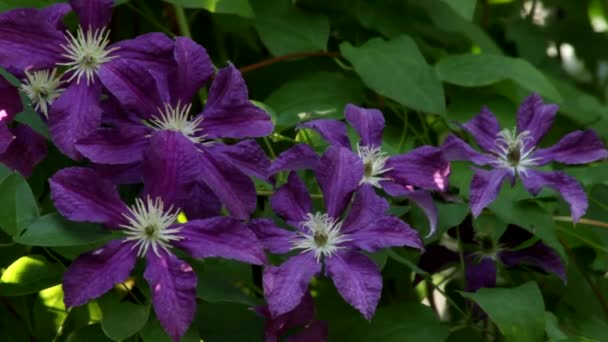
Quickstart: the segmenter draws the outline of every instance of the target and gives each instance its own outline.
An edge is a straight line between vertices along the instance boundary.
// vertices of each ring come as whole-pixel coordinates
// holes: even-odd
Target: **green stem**
[[[186,16],[183,7],[179,5],[174,5],[175,12],[178,26],[181,35],[184,36],[191,38],[192,36]]]
[[[256,190],[257,195],[260,196],[271,196],[275,193],[272,191],[260,190]],[[311,193],[310,196],[312,198],[319,198],[319,199],[323,198],[323,195],[321,194],[317,194]]]

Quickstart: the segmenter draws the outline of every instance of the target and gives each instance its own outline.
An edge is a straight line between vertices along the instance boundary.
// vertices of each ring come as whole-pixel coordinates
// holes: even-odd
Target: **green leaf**
[[[545,312],[543,298],[539,288],[535,282],[529,282],[518,287],[512,288],[485,288],[481,289],[475,293],[463,293],[464,297],[474,300],[489,316],[498,327],[507,342],[532,342],[543,341],[545,326]]]
[[[30,224],[22,235],[14,240],[22,245],[37,246],[61,247],[70,246],[80,246],[105,240],[112,235],[100,225],[89,223],[73,222],[66,219],[57,213],[53,213],[42,216]]]
[[[205,303],[198,306],[198,312],[196,322],[201,338],[206,342],[230,342],[259,341],[263,340],[264,333],[263,332],[264,323],[263,319],[257,316],[250,307],[239,304],[231,303]]]
[[[294,126],[301,121],[319,118],[342,118],[344,109],[347,103],[361,103],[364,98],[364,86],[357,78],[340,73],[318,72],[287,82],[272,93],[264,102],[277,113],[276,131],[280,131]]]
[[[254,305],[255,301],[253,297],[246,295],[243,288],[248,284],[253,282],[253,277],[250,265],[230,260],[216,259],[207,259],[202,263],[193,263],[195,269],[199,276],[199,280],[197,286],[197,296],[209,302],[227,302],[240,303],[250,305]]]
[[[57,285],[43,290],[39,292],[32,309],[32,318],[35,335],[40,341],[51,341],[56,335],[60,328],[64,323],[67,317],[67,313],[64,301],[64,293],[61,285]]]
[[[11,264],[4,272],[0,278],[0,296],[19,296],[38,292],[60,283],[64,269],[58,264],[48,262],[42,255],[30,255],[21,257]]]
[[[550,340],[559,341],[567,338],[567,335],[562,332],[559,326],[558,320],[556,316],[552,312],[546,311],[545,314],[545,329],[547,336]]]
[[[450,56],[442,59],[436,66],[436,69],[441,79],[448,83],[468,87],[477,87],[490,85],[505,80],[511,80],[527,90],[538,93],[554,101],[560,102],[562,100],[560,95],[556,88],[547,79],[544,75],[528,62],[522,59],[490,54],[468,54],[464,55]]]
[[[127,302],[120,302],[113,292],[102,297],[99,301],[99,305],[102,311],[103,317],[101,323],[102,329],[106,335],[116,341],[121,341],[141,330],[145,325],[148,320],[150,309],[149,305],[140,305]]]
[[[139,335],[144,342],[172,342],[172,340],[162,328],[158,319],[154,315],[150,315],[150,318],[144,328],[140,331]],[[196,327],[193,324],[182,338],[180,342],[197,342],[201,341],[198,335]]]
[[[101,328],[101,324],[91,324],[76,330],[72,332],[68,335],[67,342],[80,342],[84,341],[89,342],[108,342],[112,340],[105,336]]]
[[[0,3],[0,12],[1,12],[16,8],[30,7],[39,8],[45,7],[56,3],[63,2],[67,2],[64,0],[2,0]]]
[[[458,330],[454,332],[447,338],[445,342],[484,342],[484,340],[477,331],[471,328],[463,328],[465,329]]]
[[[388,41],[378,38],[371,39],[360,47],[354,47],[348,42],[341,44],[340,49],[342,53],[352,64],[367,86],[381,95],[388,97],[406,106],[414,109],[432,113],[445,114],[445,105],[443,89],[434,70],[427,63],[412,39],[407,36],[398,36]]]
[[[248,0],[166,0],[164,1],[188,8],[197,8],[204,9],[212,13],[231,14],[237,15],[246,18],[253,18],[254,14]]]
[[[441,0],[444,2],[456,12],[464,18],[471,21],[475,12],[475,9],[477,4],[477,0]]]
[[[13,173],[4,179],[0,185],[0,204],[0,227],[8,234],[14,237],[19,235],[27,226],[39,216],[39,211],[37,202],[26,180],[19,173]]]
[[[304,52],[321,51],[326,50],[326,47],[330,31],[329,21],[326,16],[310,12],[297,8],[292,1],[286,0],[252,0],[251,4],[255,13],[256,19],[254,25],[262,41],[274,56],[278,56],[293,53]]]

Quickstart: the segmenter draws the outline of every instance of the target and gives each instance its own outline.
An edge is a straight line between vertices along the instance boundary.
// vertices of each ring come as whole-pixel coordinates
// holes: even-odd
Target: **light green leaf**
[[[0,278],[0,296],[19,296],[34,293],[60,283],[63,272],[63,268],[58,264],[48,262],[43,256],[37,255],[30,255],[21,257],[11,264],[4,272]]]
[[[52,247],[85,245],[105,240],[111,235],[108,231],[104,230],[100,225],[88,223],[73,222],[66,219],[57,213],[53,213],[42,216],[30,224],[22,235],[14,240],[20,244],[34,246],[48,246]]]
[[[568,336],[562,332],[559,326],[558,318],[551,312],[547,311],[545,313],[545,329],[547,336],[550,340],[559,341],[567,338]]]
[[[378,38],[371,39],[360,47],[354,47],[348,42],[341,44],[340,49],[343,54],[352,64],[367,86],[381,95],[388,97],[406,106],[414,109],[437,114],[445,114],[445,105],[443,89],[434,70],[428,65],[412,39],[407,36],[399,36],[388,41]]]
[[[477,0],[441,0],[452,8],[456,12],[464,18],[471,21],[475,12],[475,9],[477,4]]]
[[[164,1],[188,8],[197,8],[204,9],[212,13],[232,14],[247,18],[253,18],[254,14],[248,0],[166,0]]]
[[[14,237],[18,236],[27,226],[39,216],[39,211],[37,202],[26,180],[19,173],[13,173],[4,179],[0,185],[0,213],[0,227],[8,234]]]
[[[256,19],[254,25],[263,42],[273,55],[278,56],[292,53],[318,51],[325,50],[329,36],[330,27],[328,18],[326,16],[310,12],[297,8],[292,1],[286,0],[252,0],[251,4],[255,13]]]
[[[150,309],[149,305],[140,305],[127,302],[120,302],[113,292],[102,297],[99,301],[99,305],[102,311],[103,317],[101,323],[102,329],[106,335],[116,341],[121,341],[141,330],[145,325],[148,320]]]
[[[543,341],[545,328],[545,309],[542,295],[536,283],[529,282],[516,288],[485,288],[481,289],[475,293],[463,293],[464,296],[475,301],[489,316],[498,327],[507,342],[532,342]]]

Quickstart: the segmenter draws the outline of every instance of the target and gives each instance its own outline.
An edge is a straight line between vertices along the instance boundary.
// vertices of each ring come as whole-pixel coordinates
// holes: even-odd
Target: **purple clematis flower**
[[[255,312],[266,320],[265,329],[265,342],[275,342],[282,341],[282,337],[288,334],[291,330],[299,328],[301,329],[284,340],[290,342],[307,342],[311,341],[320,342],[328,342],[328,329],[327,322],[315,320],[314,300],[310,294],[306,293],[300,303],[291,311],[276,317],[272,316],[267,305],[254,308]]]
[[[17,90],[0,75],[0,162],[9,168],[17,171],[27,178],[32,172],[34,167],[47,156],[47,144],[46,139],[37,133],[28,126],[23,124],[13,126],[12,122],[15,116],[23,110],[20,97]]]
[[[565,136],[554,146],[547,148],[538,148],[538,144],[548,131],[558,110],[558,105],[544,104],[540,96],[533,94],[524,100],[517,113],[517,127],[512,130],[507,129],[501,130],[495,116],[486,108],[462,127],[471,134],[484,153],[478,152],[462,140],[452,135],[448,137],[441,148],[449,160],[467,160],[481,166],[492,166],[491,170],[477,169],[471,183],[470,196],[470,206],[474,216],[478,216],[482,210],[495,200],[504,180],[508,179],[514,184],[516,174],[520,177],[525,188],[534,195],[538,194],[543,187],[548,187],[560,193],[564,200],[569,204],[573,220],[576,223],[586,212],[588,205],[587,197],[583,189],[576,179],[560,171],[545,172],[534,169],[554,161],[569,164],[585,164],[608,157],[608,153],[601,140],[593,130],[575,131]]]
[[[325,274],[332,279],[341,296],[369,320],[373,315],[381,294],[382,282],[380,271],[374,262],[361,252],[373,252],[385,247],[404,246],[423,249],[418,233],[398,218],[387,215],[389,204],[378,196],[369,184],[359,185],[364,173],[364,165],[360,158],[347,149],[333,145],[323,155],[315,173],[324,198],[326,212],[313,210],[310,196],[306,188],[295,172],[290,173],[286,184],[278,189],[270,200],[273,210],[296,231],[281,229],[268,219],[256,219],[251,222],[251,227],[267,249],[274,253],[299,252],[277,267],[268,265],[264,272],[264,290],[269,310],[274,318],[292,310],[302,301],[312,277],[319,274],[325,264]],[[354,198],[347,215],[343,215],[354,194]]]
[[[51,196],[59,212],[73,221],[84,221],[100,223],[111,229],[120,230],[125,234],[124,238],[112,241],[97,250],[79,256],[65,273],[63,282],[64,300],[67,307],[79,306],[102,295],[128,278],[138,258],[145,258],[147,264],[144,276],[150,286],[153,306],[157,316],[166,332],[176,341],[183,336],[193,320],[196,307],[195,291],[197,282],[196,276],[191,267],[172,253],[172,247],[178,247],[195,258],[220,257],[256,264],[264,264],[265,256],[255,235],[243,224],[234,218],[221,216],[200,220],[192,220],[182,224],[175,222],[180,209],[173,209],[171,195],[154,197],[146,193],[129,207],[121,200],[114,184],[102,178],[91,169],[74,167],[61,170],[50,179]],[[162,191],[163,184],[158,184],[157,192]]]
[[[77,143],[78,151],[95,163],[114,165],[124,170],[118,174],[138,169],[146,185],[158,182],[173,182],[175,190],[183,201],[176,204],[185,210],[189,217],[204,217],[218,214],[222,202],[234,217],[246,220],[255,208],[256,202],[255,187],[249,176],[255,176],[266,181],[270,162],[262,148],[253,140],[244,140],[232,145],[226,145],[218,139],[225,138],[245,138],[266,136],[273,131],[273,125],[269,115],[248,100],[247,86],[239,71],[232,65],[219,70],[210,88],[208,100],[202,113],[192,116],[190,101],[200,88],[210,80],[214,72],[210,59],[204,48],[188,38],[179,37],[175,40],[170,71],[166,73],[146,68],[139,64],[116,60],[107,64],[106,68],[99,72],[99,77],[108,90],[116,99],[124,113],[108,111],[106,118],[109,127],[102,128]]]
[[[447,181],[450,170],[449,162],[443,157],[442,151],[438,148],[430,146],[419,147],[407,153],[393,156],[388,155],[381,150],[382,136],[385,125],[383,114],[378,109],[368,109],[349,104],[345,107],[345,119],[353,127],[360,137],[360,141],[356,145],[356,154],[362,161],[364,165],[364,173],[360,180],[360,184],[368,184],[377,188],[381,188],[391,196],[403,196],[415,203],[424,211],[430,223],[430,235],[436,230],[437,210],[429,190],[444,191],[447,187]],[[298,127],[314,129],[332,145],[351,149],[346,127],[341,121],[330,119],[317,119],[299,125]],[[271,168],[271,173],[280,171],[288,168],[313,167],[317,164],[314,160],[314,152],[310,149],[304,150],[301,146],[295,149],[284,152]],[[294,166],[293,162],[300,163]]]

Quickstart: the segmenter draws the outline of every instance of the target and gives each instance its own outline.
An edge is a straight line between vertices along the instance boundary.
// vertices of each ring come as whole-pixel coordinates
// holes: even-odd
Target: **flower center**
[[[64,65],[69,67],[66,72],[73,72],[68,81],[72,81],[75,77],[78,84],[82,76],[85,76],[88,84],[92,81],[95,74],[101,65],[111,60],[116,56],[110,56],[110,53],[118,49],[117,47],[106,49],[109,43],[109,35],[110,31],[105,28],[93,30],[89,27],[85,35],[84,30],[79,25],[76,36],[68,31],[66,38],[67,44],[60,46],[67,52],[61,56],[68,58],[69,62],[57,64]]]
[[[527,168],[536,165],[537,158],[533,158],[532,155],[535,149],[534,147],[528,147],[527,143],[531,138],[530,132],[526,130],[518,134],[515,127],[513,130],[505,129],[498,133],[498,136],[495,142],[496,149],[492,151],[497,158],[496,166],[498,167],[511,169],[517,172],[526,172]]]
[[[360,182],[361,184],[366,183],[370,184],[375,187],[380,187],[380,181],[388,179],[384,177],[378,177],[392,169],[384,167],[389,158],[389,156],[378,147],[368,146],[363,146],[357,145],[357,152],[364,164],[364,176]]]
[[[139,198],[135,200],[135,204],[128,209],[128,213],[122,215],[128,220],[128,224],[119,225],[126,230],[126,236],[125,241],[136,241],[134,248],[138,247],[138,257],[144,257],[151,246],[155,254],[159,255],[159,247],[168,252],[171,247],[171,242],[180,240],[184,238],[178,235],[182,227],[177,227],[171,228],[176,221],[179,214],[179,210],[174,211],[172,206],[165,210],[163,202],[160,198],[152,199],[148,196],[145,201]]]
[[[322,256],[329,257],[339,249],[344,248],[341,244],[349,240],[345,235],[340,232],[342,226],[342,222],[329,216],[327,213],[323,214],[319,212],[314,214],[308,213],[305,220],[299,224],[307,231],[305,232],[299,232],[297,237],[294,240],[292,249],[300,249],[303,253],[313,251],[317,262],[320,262]]]
[[[62,78],[57,76],[57,69],[52,69],[51,71],[47,70],[36,71],[32,73],[25,72],[26,77],[23,81],[19,88],[31,101],[37,111],[39,111],[48,118],[48,111],[54,100],[58,98],[65,89],[59,87],[62,82],[60,78]]]
[[[194,143],[201,144],[208,144],[212,142],[205,142],[206,134],[201,134],[203,129],[199,127],[204,118],[201,114],[193,120],[189,120],[189,113],[191,109],[191,104],[185,105],[178,103],[176,107],[172,107],[168,104],[165,103],[164,110],[159,109],[159,113],[160,115],[153,118],[146,125],[156,130],[166,130],[180,132]]]

